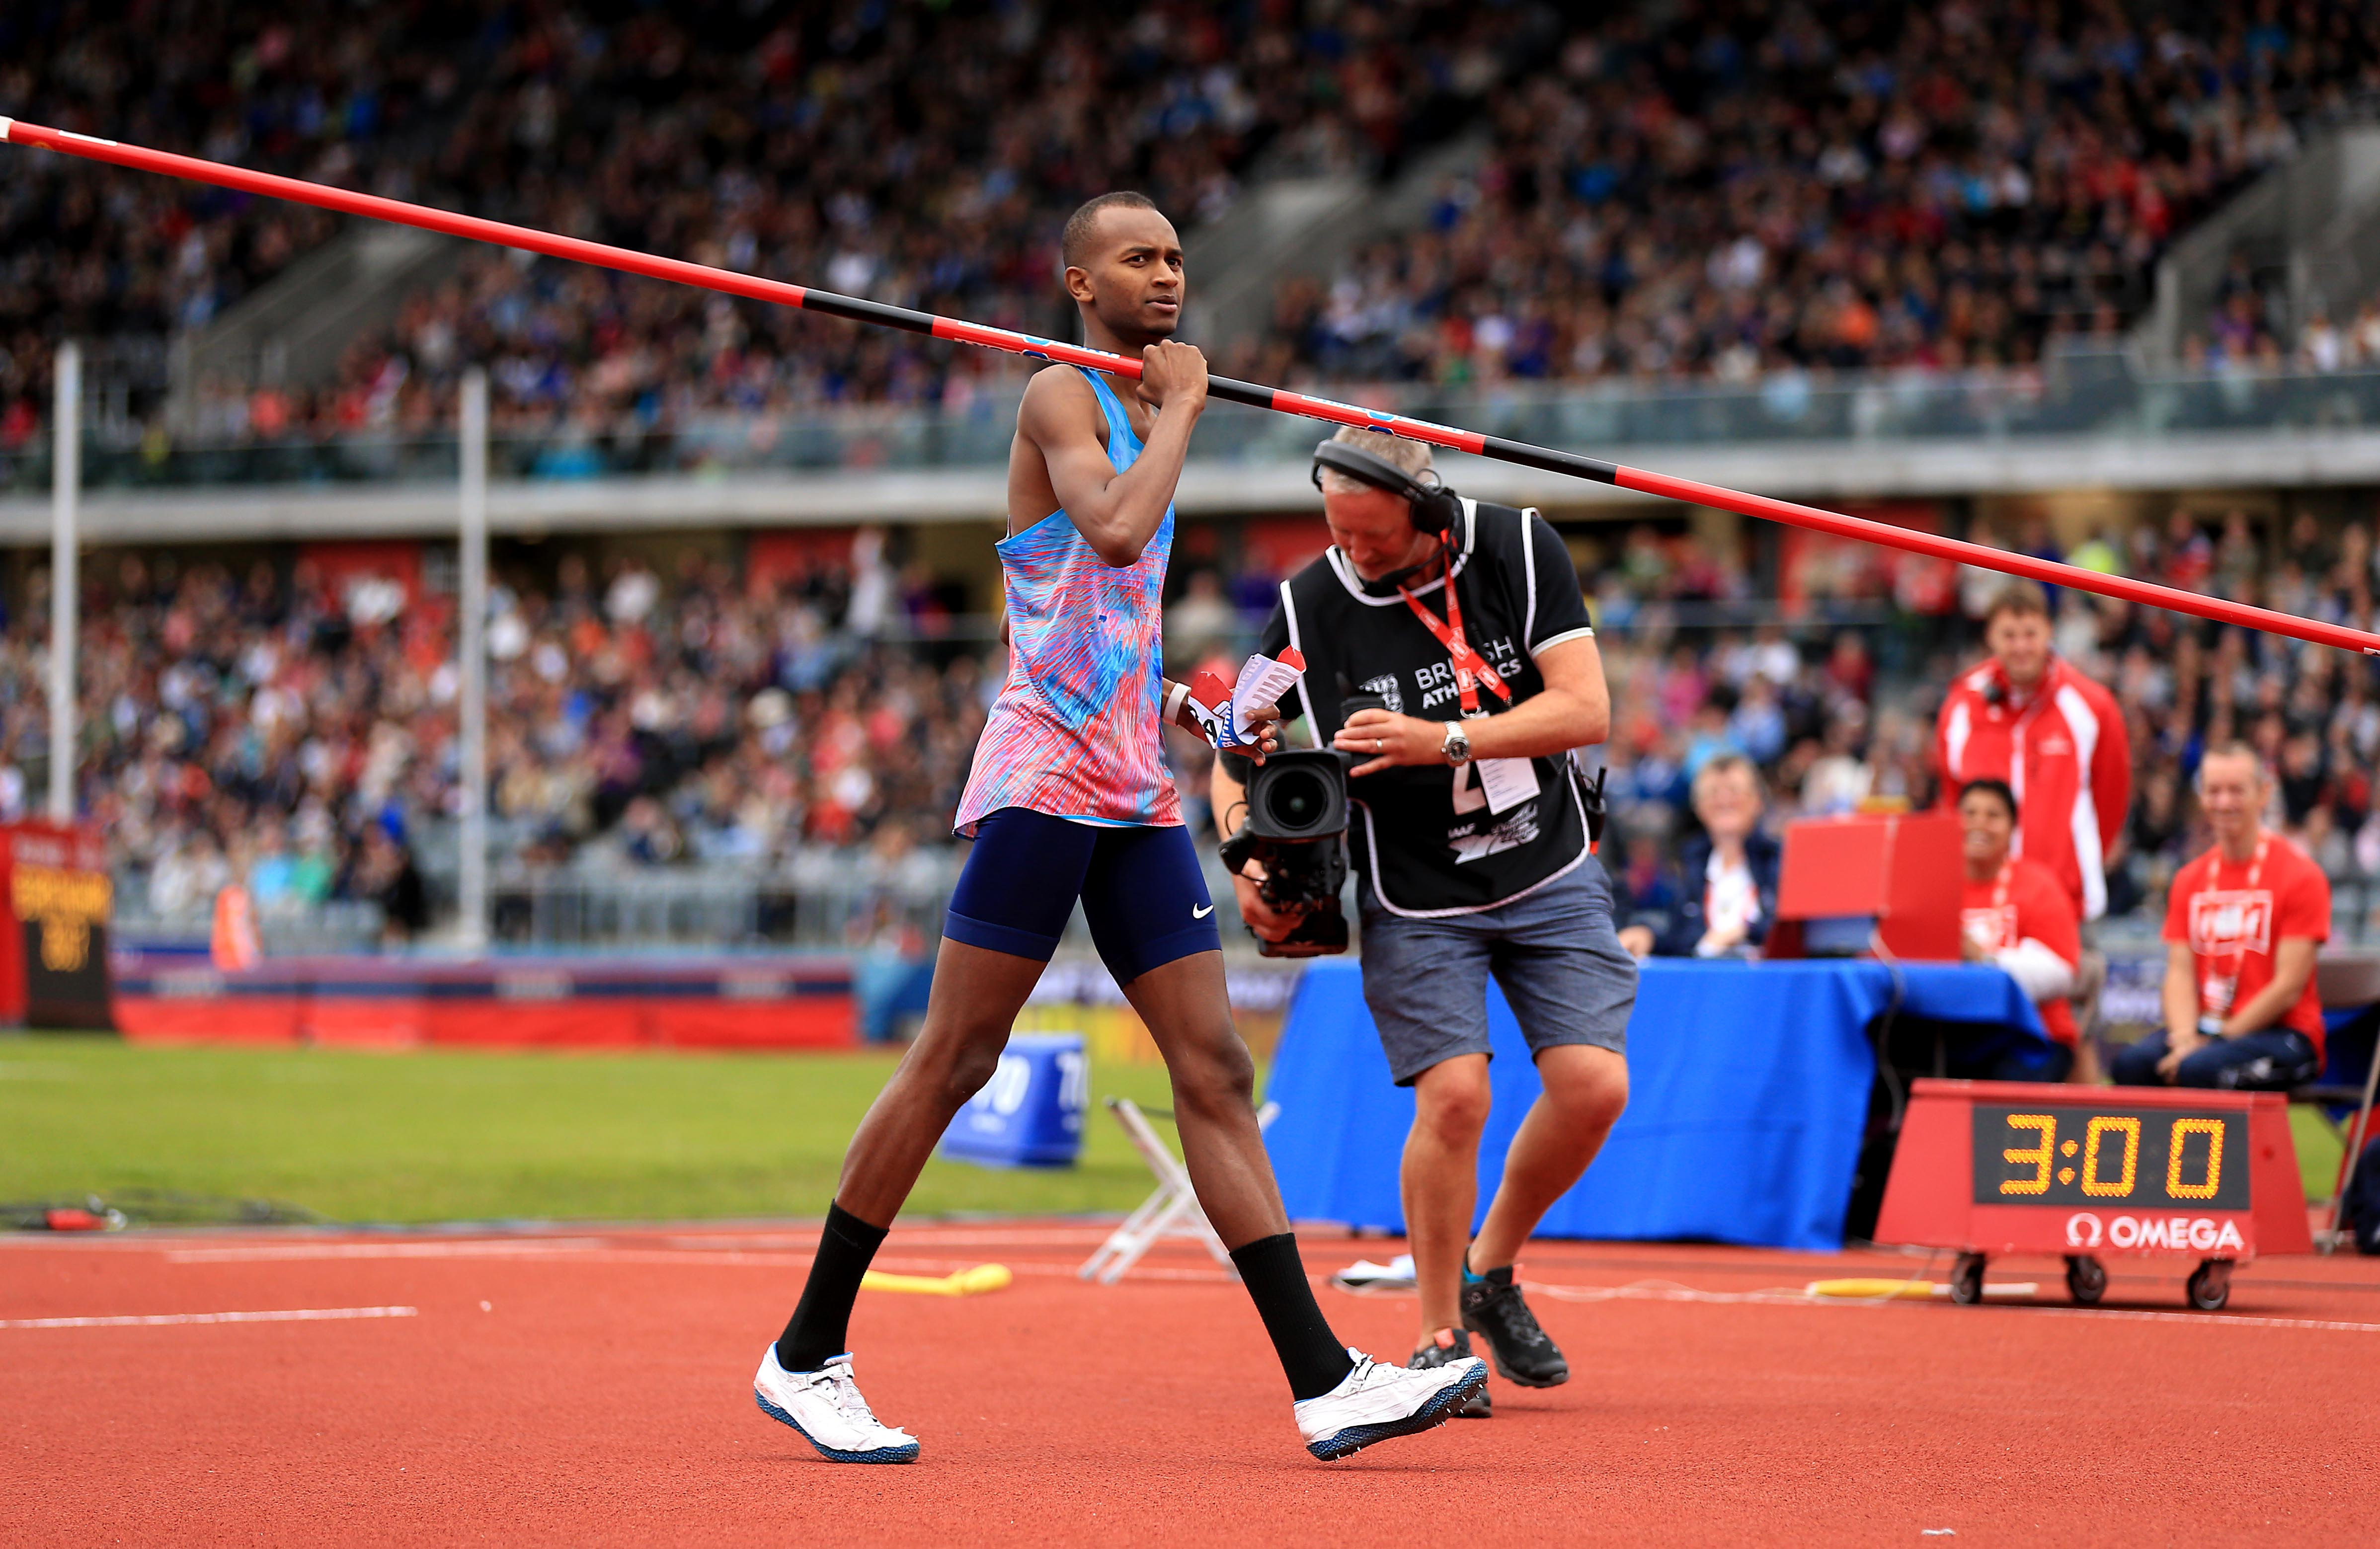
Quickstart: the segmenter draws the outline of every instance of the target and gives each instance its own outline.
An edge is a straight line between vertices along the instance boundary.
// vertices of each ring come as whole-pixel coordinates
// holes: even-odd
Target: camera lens
[[[1270,821],[1284,830],[1296,831],[1312,826],[1324,816],[1330,805],[1329,793],[1322,781],[1314,772],[1301,768],[1282,770],[1269,784],[1265,799],[1266,812]]]

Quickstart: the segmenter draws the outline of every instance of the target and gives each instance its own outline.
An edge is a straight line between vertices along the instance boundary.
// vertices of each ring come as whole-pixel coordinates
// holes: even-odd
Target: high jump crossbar
[[[1286,390],[1212,376],[1208,393],[1221,400],[1345,426],[1376,430],[1437,446],[1676,501],[1706,506],[2342,649],[2380,656],[2380,635],[1796,503]],[[0,141],[306,204],[853,321],[1093,369],[1120,379],[1138,381],[1142,361],[1058,341],[517,225],[0,117]]]

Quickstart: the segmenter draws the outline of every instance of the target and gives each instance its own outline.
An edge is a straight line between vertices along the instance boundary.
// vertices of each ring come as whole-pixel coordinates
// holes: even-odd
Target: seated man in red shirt
[[[2327,938],[2331,916],[2331,888],[2320,868],[2287,839],[2265,829],[2260,817],[2271,794],[2269,775],[2253,749],[2237,742],[2212,749],[2202,759],[2197,782],[2200,804],[2217,843],[2178,872],[2171,885],[2167,923],[2168,965],[2163,994],[2165,1028],[2119,1053],[2112,1065],[2119,1084],[2283,1090],[2313,1079],[2321,1068],[2325,1028],[2313,974],[2317,947]]]
[[[1986,778],[1966,783],[1957,806],[1963,831],[1962,948],[1967,961],[1995,963],[2010,974],[2038,1009],[2045,1028],[2058,1048],[2039,1079],[2064,1080],[2074,1071],[2078,1046],[2077,1026],[2070,1002],[2081,956],[2079,916],[2074,902],[2055,874],[2038,861],[2010,853],[2018,818],[2017,799],[2007,781]]]

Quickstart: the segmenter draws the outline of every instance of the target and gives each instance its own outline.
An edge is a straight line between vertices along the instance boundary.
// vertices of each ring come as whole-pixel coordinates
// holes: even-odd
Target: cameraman
[[[1470,1353],[1469,1332],[1482,1333],[1504,1378],[1536,1387],[1567,1381],[1568,1365],[1530,1312],[1512,1276],[1516,1255],[1547,1210],[1579,1180],[1626,1103],[1625,1028],[1635,998],[1636,966],[1615,935],[1609,881],[1591,853],[1586,799],[1570,753],[1606,737],[1609,700],[1573,565],[1561,540],[1536,513],[1462,500],[1439,485],[1426,444],[1349,428],[1317,448],[1314,470],[1334,546],[1283,586],[1261,648],[1297,647],[1307,662],[1301,688],[1281,697],[1283,719],[1304,715],[1309,738],[1353,755],[1351,834],[1360,899],[1364,990],[1396,1083],[1415,1087],[1416,1115],[1402,1158],[1402,1197],[1422,1308],[1415,1367],[1440,1366]],[[1490,1101],[1487,975],[1493,971],[1527,1040],[1544,1089],[1510,1145],[1499,1191],[1475,1239],[1478,1148]],[[1225,837],[1245,822],[1245,763],[1227,756],[1215,772],[1213,806]],[[1240,911],[1257,935],[1278,942],[1299,922],[1267,906],[1253,877],[1234,877]],[[1344,714],[1351,692],[1374,702]],[[1486,1394],[1464,1413],[1486,1414]]]

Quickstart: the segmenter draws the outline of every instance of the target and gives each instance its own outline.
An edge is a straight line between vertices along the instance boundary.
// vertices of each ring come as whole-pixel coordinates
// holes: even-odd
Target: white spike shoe
[[[1354,1367],[1331,1393],[1294,1403],[1295,1418],[1309,1452],[1319,1460],[1342,1458],[1377,1442],[1433,1428],[1453,1417],[1472,1397],[1484,1389],[1488,1367],[1478,1358],[1458,1360],[1438,1367],[1415,1370],[1378,1363],[1351,1347]]]
[[[773,1343],[768,1348],[755,1378],[755,1396],[759,1408],[772,1418],[795,1429],[831,1462],[884,1464],[915,1462],[920,1454],[919,1443],[904,1430],[884,1425],[875,1417],[856,1386],[849,1353],[832,1356],[818,1373],[789,1373],[782,1367]]]

